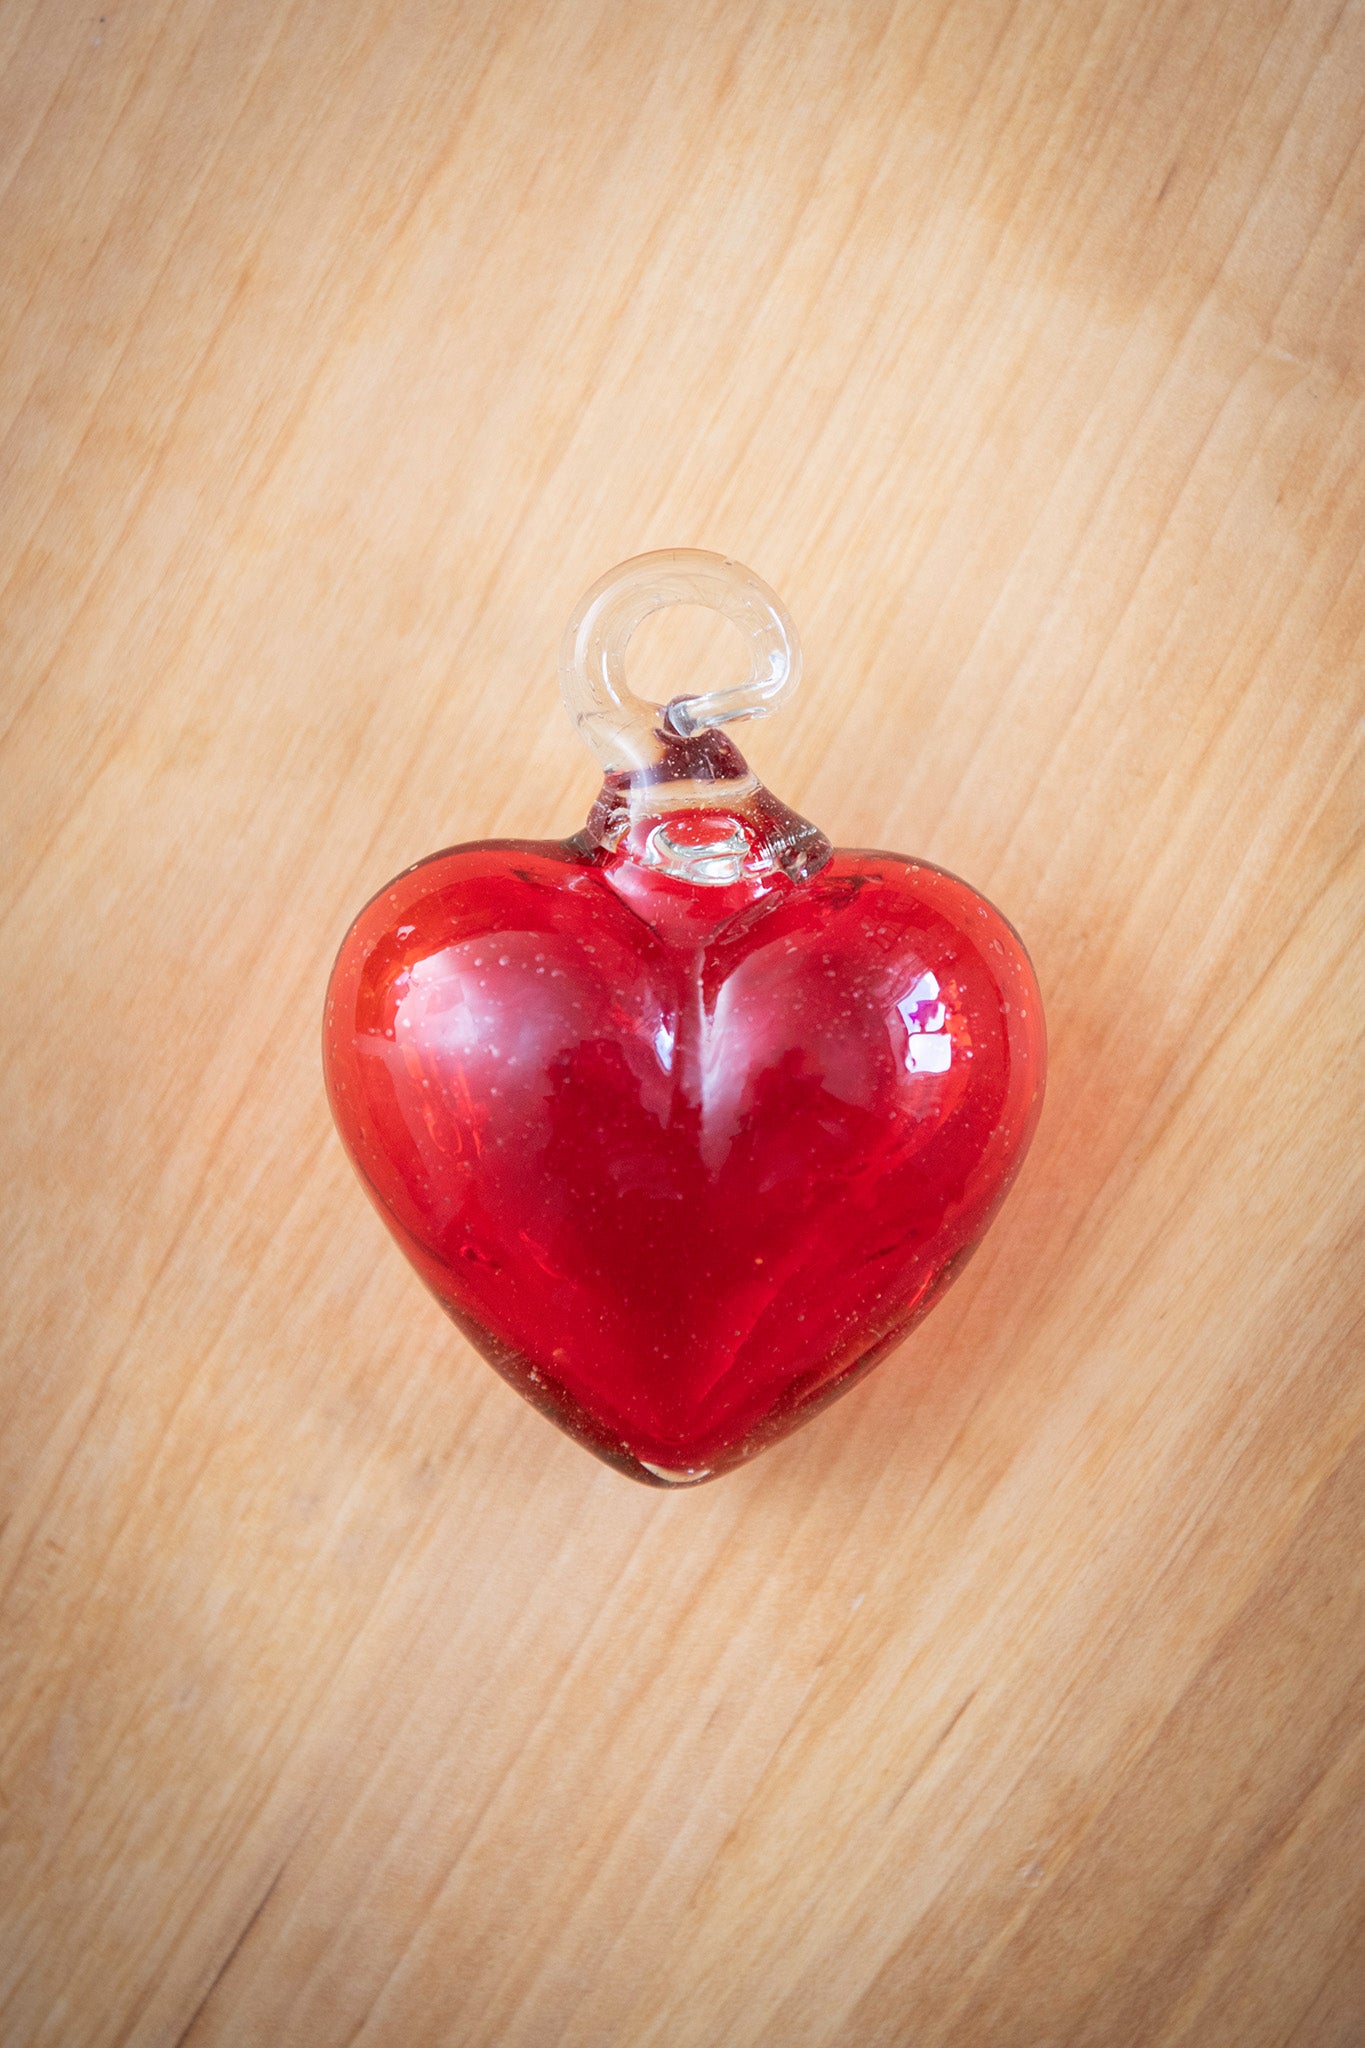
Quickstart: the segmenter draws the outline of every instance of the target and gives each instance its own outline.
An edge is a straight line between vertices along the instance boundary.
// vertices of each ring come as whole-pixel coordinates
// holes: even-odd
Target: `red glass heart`
[[[810,1418],[895,1346],[964,1266],[1016,1173],[1038,1117],[1044,1070],[1043,1012],[1028,959],[1014,930],[976,891],[941,870],[886,853],[839,852],[759,786],[719,732],[679,737],[664,719],[651,767],[611,773],[586,831],[568,842],[489,842],[444,851],[398,877],[362,911],[341,947],[326,1002],[325,1065],[334,1118],[363,1182],[412,1263],[473,1345],[535,1406],[613,1466],[651,1484],[692,1484],[733,1467]]]

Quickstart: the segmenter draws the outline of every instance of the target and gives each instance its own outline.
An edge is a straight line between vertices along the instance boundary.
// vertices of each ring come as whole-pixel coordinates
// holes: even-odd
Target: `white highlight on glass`
[[[907,1070],[913,1073],[941,1074],[950,1070],[952,1055],[952,1039],[945,1030],[946,1009],[940,998],[940,984],[932,971],[925,971],[896,1006],[905,1025],[908,1036],[906,1055]]]

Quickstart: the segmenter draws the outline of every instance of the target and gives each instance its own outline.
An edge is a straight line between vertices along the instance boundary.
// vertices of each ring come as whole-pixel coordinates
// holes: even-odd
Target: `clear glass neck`
[[[704,887],[728,887],[781,874],[793,881],[804,881],[826,863],[832,850],[823,833],[780,801],[758,780],[730,740],[714,730],[690,740],[665,741],[659,761],[650,769],[608,773],[580,840],[588,848],[625,858],[670,878]]]

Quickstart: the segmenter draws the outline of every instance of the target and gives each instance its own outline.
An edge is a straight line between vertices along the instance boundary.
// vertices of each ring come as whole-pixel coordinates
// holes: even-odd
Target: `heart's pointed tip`
[[[707,1468],[673,1470],[640,1458],[637,1462],[659,1485],[675,1490],[698,1486],[720,1475]]]

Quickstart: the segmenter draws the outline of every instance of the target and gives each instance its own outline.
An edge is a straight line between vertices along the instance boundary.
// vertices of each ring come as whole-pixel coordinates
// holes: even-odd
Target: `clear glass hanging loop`
[[[800,680],[802,659],[795,627],[778,597],[757,575],[732,559],[703,550],[662,550],[634,558],[609,571],[584,595],[569,622],[561,645],[560,678],[565,700],[579,730],[608,773],[628,773],[658,766],[671,735],[685,740],[723,724],[769,715],[791,695]],[[750,675],[735,687],[676,698],[665,708],[637,697],[626,684],[625,657],[628,643],[641,622],[654,612],[684,602],[718,611],[740,629],[750,650]]]

